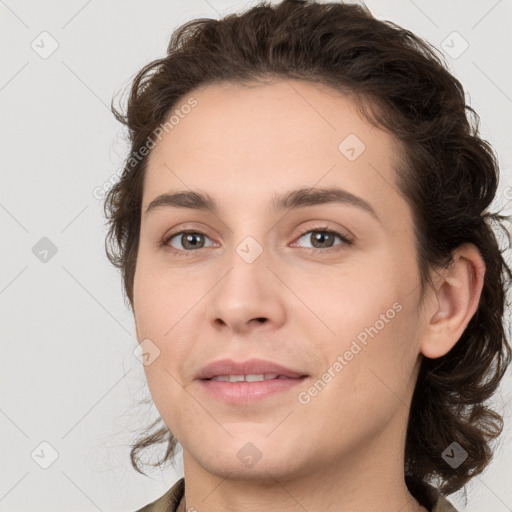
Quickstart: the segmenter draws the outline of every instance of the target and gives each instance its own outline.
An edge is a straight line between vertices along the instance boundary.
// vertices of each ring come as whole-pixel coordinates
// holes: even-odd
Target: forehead
[[[213,197],[229,199],[233,205],[255,204],[270,199],[274,192],[284,192],[293,187],[340,186],[354,194],[371,200],[376,210],[384,210],[398,201],[403,209],[407,207],[396,185],[395,169],[400,147],[393,136],[374,126],[360,116],[353,99],[325,85],[295,80],[281,80],[268,83],[218,83],[195,89],[174,106],[173,113],[194,98],[196,107],[185,109],[172,129],[165,133],[150,154],[144,187],[143,209],[156,196],[170,189],[205,189]]]
[[[313,156],[316,160],[321,152],[337,159],[340,155],[339,145],[349,134],[354,142],[359,138],[358,152],[364,147],[366,153],[386,152],[391,158],[396,142],[392,136],[376,128],[360,117],[353,99],[323,84],[294,80],[281,80],[267,83],[256,82],[240,83],[221,82],[198,88],[188,94],[173,108],[173,112],[180,111],[192,97],[197,105],[178,117],[174,115],[175,125],[164,137],[173,144],[160,144],[160,150],[152,151],[155,156],[161,152],[184,155],[193,152],[196,157],[220,158],[233,160],[249,156],[256,148],[263,151],[257,155],[260,162],[266,158],[275,160],[278,154],[289,160],[295,157]],[[221,153],[226,147],[231,151],[227,154]],[[283,153],[288,149],[292,150],[291,154]]]

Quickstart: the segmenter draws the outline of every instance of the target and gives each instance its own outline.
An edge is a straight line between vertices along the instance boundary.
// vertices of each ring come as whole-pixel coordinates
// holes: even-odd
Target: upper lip
[[[307,375],[303,372],[288,368],[275,362],[259,359],[252,359],[245,361],[238,362],[230,359],[223,359],[212,362],[201,369],[195,377],[197,379],[209,379],[213,377],[227,375],[243,375],[256,374],[275,373],[281,376],[292,378],[299,378]]]

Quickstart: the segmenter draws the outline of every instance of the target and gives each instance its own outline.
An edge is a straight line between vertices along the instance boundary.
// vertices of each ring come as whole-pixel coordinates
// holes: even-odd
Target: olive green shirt
[[[438,489],[423,481],[413,479],[406,475],[405,480],[410,493],[414,496],[416,500],[430,512],[457,512],[453,505],[441,494]],[[136,511],[137,512],[186,512],[184,494],[185,485],[184,478],[181,478],[161,497],[151,503]]]

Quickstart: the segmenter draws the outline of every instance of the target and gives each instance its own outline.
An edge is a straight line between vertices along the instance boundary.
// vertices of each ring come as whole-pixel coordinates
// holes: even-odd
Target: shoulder
[[[437,488],[422,480],[406,475],[405,480],[407,486],[411,494],[430,512],[457,512],[457,510],[447,498],[443,496]]]
[[[184,493],[184,478],[179,479],[166,493],[156,500],[137,510],[136,512],[176,512]]]

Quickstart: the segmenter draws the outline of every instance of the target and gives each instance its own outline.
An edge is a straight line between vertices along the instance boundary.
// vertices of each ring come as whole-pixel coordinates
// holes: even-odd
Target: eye
[[[326,252],[330,250],[337,250],[336,247],[342,245],[350,245],[353,243],[346,236],[336,231],[322,227],[310,229],[301,235],[298,240],[304,239],[312,244],[312,247],[305,247],[315,251],[319,251]],[[342,243],[334,245],[336,237],[341,240]]]
[[[304,239],[313,245],[305,248],[313,252],[327,252],[340,250],[345,246],[353,245],[351,239],[341,233],[323,226],[312,229],[303,232],[297,241]],[[207,247],[215,245],[213,243],[205,244],[206,239],[210,240],[206,234],[200,231],[191,229],[180,231],[172,234],[165,238],[160,244],[169,248],[177,255],[186,255]],[[341,243],[334,244],[336,238],[340,239]],[[291,246],[296,246],[296,242]]]
[[[169,245],[173,248],[182,251],[191,252],[206,247],[204,239],[208,238],[206,234],[199,231],[187,230],[183,230],[168,237],[163,243],[165,245]]]

